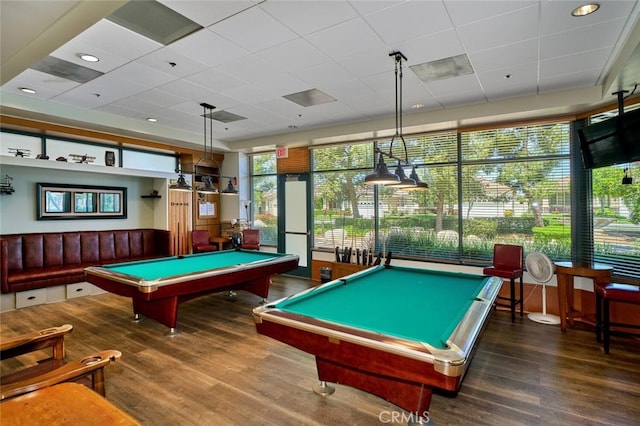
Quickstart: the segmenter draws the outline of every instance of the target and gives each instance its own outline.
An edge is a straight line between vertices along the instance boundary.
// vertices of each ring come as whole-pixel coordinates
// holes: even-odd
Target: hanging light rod
[[[402,134],[402,81],[403,77],[402,68],[402,62],[407,60],[406,56],[399,51],[389,52],[389,56],[394,58],[395,64],[395,132],[389,144],[389,153],[384,152],[376,146],[375,151],[378,155],[378,161],[372,174],[366,176],[364,180],[364,184],[379,185],[385,185],[393,188],[412,189],[428,189],[428,185],[420,180],[417,175],[415,166],[410,163],[408,159],[408,153],[406,143]],[[404,158],[397,157],[393,153],[393,145],[397,138],[401,141],[404,149]],[[394,174],[389,171],[385,162],[384,156],[397,161],[397,166]],[[407,177],[402,164],[404,163],[412,168],[411,176]]]
[[[200,178],[201,183],[195,189],[200,193],[208,193],[213,194],[221,192],[225,194],[233,194],[238,193],[237,184],[237,178],[234,176],[225,176],[218,173],[202,173],[202,167],[209,166],[209,163],[214,163],[218,172],[222,169],[220,164],[213,155],[213,128],[211,114],[216,107],[210,104],[204,102],[199,104],[203,109],[203,134],[204,138],[203,147],[203,155],[196,163],[193,168],[193,173],[196,178]],[[190,191],[192,188],[186,181],[183,170],[181,169],[176,171],[179,175],[178,181],[174,184],[170,186],[170,189],[186,190]],[[219,177],[228,179],[228,185],[220,192],[214,185],[214,180],[219,181]],[[209,120],[209,126],[207,126],[207,120]]]

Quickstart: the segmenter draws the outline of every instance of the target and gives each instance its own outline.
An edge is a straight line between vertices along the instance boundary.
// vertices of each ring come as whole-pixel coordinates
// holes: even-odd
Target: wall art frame
[[[122,187],[45,183],[37,183],[37,220],[66,220],[89,219],[127,219],[127,187]]]

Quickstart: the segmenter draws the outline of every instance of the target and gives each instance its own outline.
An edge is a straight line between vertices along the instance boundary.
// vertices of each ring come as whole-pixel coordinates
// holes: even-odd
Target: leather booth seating
[[[5,294],[85,281],[84,269],[89,266],[97,266],[105,264],[140,260],[171,255],[171,232],[166,230],[144,229],[89,231],[13,234],[0,236],[0,291]]]

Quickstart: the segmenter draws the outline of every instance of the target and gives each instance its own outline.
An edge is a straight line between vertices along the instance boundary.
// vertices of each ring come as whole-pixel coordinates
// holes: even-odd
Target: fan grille
[[[529,273],[537,282],[542,283],[548,282],[552,279],[554,272],[554,265],[551,259],[543,253],[535,252],[530,254],[526,257],[525,264]]]

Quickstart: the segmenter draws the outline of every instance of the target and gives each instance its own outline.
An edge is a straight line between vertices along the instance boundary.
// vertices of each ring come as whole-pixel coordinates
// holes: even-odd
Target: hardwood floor
[[[41,305],[0,314],[0,335],[6,337],[54,325],[73,324],[74,330],[67,338],[67,355],[72,358],[85,356],[96,350],[117,349],[123,353],[121,362],[105,368],[107,399],[146,425],[242,425],[256,423],[267,425],[351,425],[406,424],[398,408],[380,398],[339,384],[334,394],[323,399],[310,390],[317,381],[313,356],[256,333],[251,314],[260,299],[249,293],[239,292],[234,301],[221,294],[196,299],[180,306],[178,325],[183,334],[173,338],[165,337],[166,327],[152,320],[133,324],[130,299],[108,294],[86,297],[48,305]],[[613,337],[610,355],[605,356],[591,328],[580,324],[563,334],[558,327],[535,323],[524,317],[512,324],[508,312],[496,311],[493,315],[458,394],[454,397],[436,394],[431,402],[430,416],[437,425],[640,425],[640,341],[629,337]],[[313,284],[299,278],[276,276],[270,294],[270,301],[294,293]],[[19,365],[2,363],[3,372]],[[21,363],[33,362],[26,357]]]

